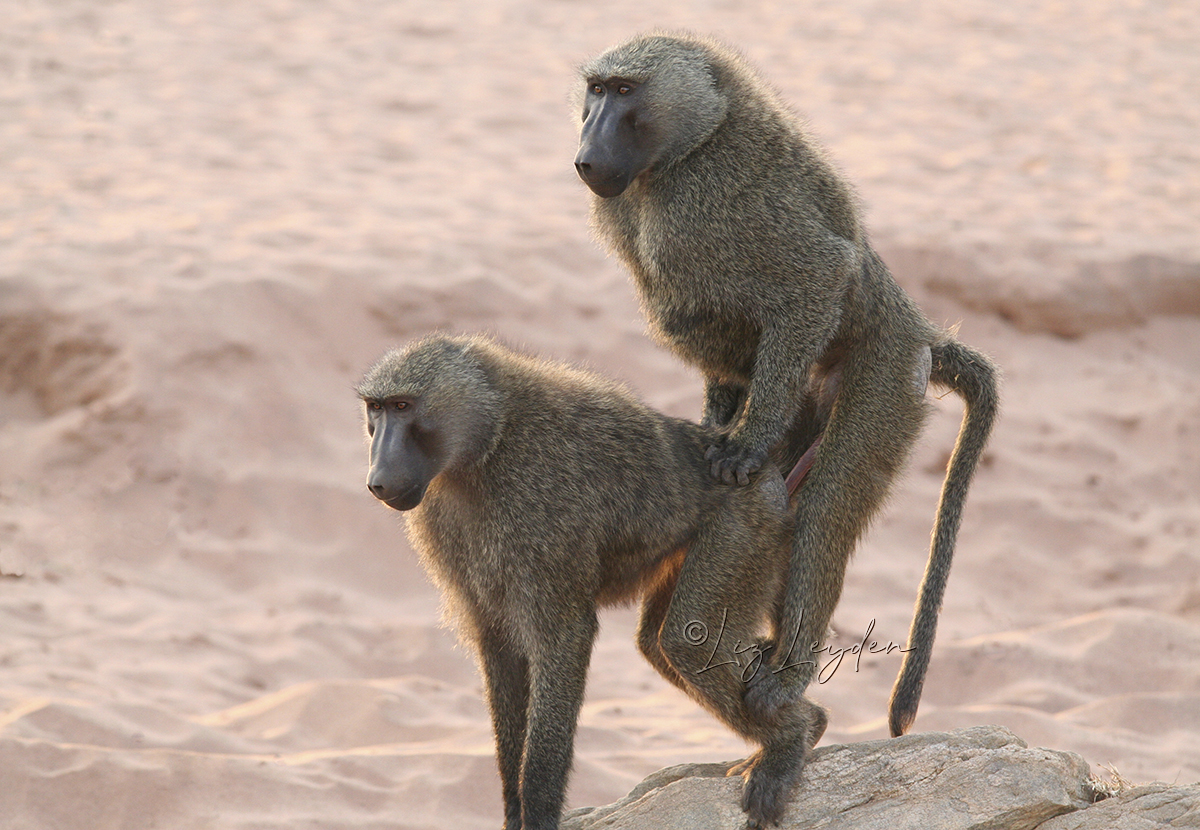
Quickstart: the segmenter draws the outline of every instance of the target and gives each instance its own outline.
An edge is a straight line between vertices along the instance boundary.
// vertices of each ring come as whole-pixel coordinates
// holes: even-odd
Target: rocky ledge
[[[1137,830],[1148,827],[1200,827],[1200,785],[1178,786],[1158,784],[1115,789],[1092,778],[1086,761],[1074,753],[1031,747],[1002,727],[983,726],[949,732],[920,733],[893,739],[823,747],[814,752],[780,827],[784,830],[843,828],[858,830]],[[746,820],[738,805],[742,780],[725,776],[732,763],[679,765],[655,772],[618,802],[604,807],[577,809],[565,815],[562,830],[742,830]]]

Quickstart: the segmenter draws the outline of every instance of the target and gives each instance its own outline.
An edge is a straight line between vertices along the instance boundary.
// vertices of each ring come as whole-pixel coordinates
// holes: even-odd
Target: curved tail
[[[893,690],[889,707],[889,724],[892,736],[904,735],[915,718],[929,661],[966,495],[993,426],[998,410],[998,371],[988,358],[956,340],[948,338],[933,345],[931,382],[951,389],[964,400],[965,412],[957,441],[949,462],[932,536],[930,555],[916,606],[904,661]]]

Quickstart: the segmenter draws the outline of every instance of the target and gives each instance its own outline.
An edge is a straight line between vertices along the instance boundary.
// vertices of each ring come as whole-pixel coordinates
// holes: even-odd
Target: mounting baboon
[[[703,423],[723,433],[706,451],[715,478],[744,485],[774,447],[786,465],[819,439],[809,476],[799,497],[789,583],[776,629],[795,637],[777,645],[747,692],[751,705],[766,714],[803,690],[814,675],[811,645],[823,641],[853,548],[906,460],[927,416],[925,380],[954,391],[965,400],[964,420],[943,487],[928,563],[901,672],[893,691],[889,717],[892,735],[903,734],[915,718],[966,493],[991,429],[998,403],[996,371],[988,359],[927,321],[868,243],[853,192],[795,118],[739,56],[712,41],[688,36],[647,35],[616,46],[584,65],[583,128],[575,167],[592,192],[593,227],[631,270],[653,333],[684,360],[700,369],[706,382]],[[825,416],[811,403],[815,395],[833,396],[833,406]]]
[[[746,647],[780,635],[773,627],[788,562],[793,523],[783,480],[773,467],[744,488],[728,488],[713,479],[702,454],[711,434],[697,424],[663,415],[640,403],[621,387],[585,372],[519,355],[482,338],[431,336],[388,354],[368,370],[360,386],[370,444],[369,490],[389,507],[407,512],[407,528],[425,567],[446,595],[448,611],[462,637],[477,649],[493,723],[508,830],[557,828],[573,751],[573,738],[601,606],[642,597],[637,645],[656,669],[738,733],[763,747],[746,765],[743,802],[753,826],[778,819],[808,751],[825,730],[826,711],[800,694],[766,717],[747,707],[744,676],[753,670]]]

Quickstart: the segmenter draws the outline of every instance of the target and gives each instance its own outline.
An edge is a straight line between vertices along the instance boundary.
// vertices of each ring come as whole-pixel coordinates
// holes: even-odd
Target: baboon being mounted
[[[557,829],[600,606],[642,598],[637,646],[660,673],[761,750],[745,764],[744,806],[754,826],[777,819],[805,758],[826,727],[826,711],[800,694],[765,713],[749,706],[743,693],[761,643],[782,636],[774,627],[789,562],[794,525],[783,478],[770,466],[745,487],[727,488],[712,477],[703,451],[713,434],[697,424],[657,413],[615,384],[578,370],[521,356],[482,338],[431,336],[385,356],[368,371],[360,385],[370,443],[369,490],[384,504],[407,513],[408,530],[427,570],[442,589],[461,637],[476,648],[497,743],[507,830]]]
[[[869,244],[852,190],[790,112],[736,53],[710,40],[688,36],[646,35],[616,46],[583,66],[582,135],[575,168],[592,192],[592,221],[600,236],[630,269],[653,333],[706,379],[703,424],[721,431],[706,451],[715,479],[745,486],[773,450],[787,467],[803,454],[812,469],[796,500],[797,520],[787,587],[776,629],[785,634],[747,690],[748,703],[766,716],[801,694],[814,675],[813,647],[823,641],[842,587],[849,556],[907,459],[927,416],[925,381],[956,392],[966,402],[963,424],[949,464],[905,658],[888,712],[893,736],[906,732],[915,717],[966,494],[993,424],[998,405],[997,372],[987,358],[927,321]]]

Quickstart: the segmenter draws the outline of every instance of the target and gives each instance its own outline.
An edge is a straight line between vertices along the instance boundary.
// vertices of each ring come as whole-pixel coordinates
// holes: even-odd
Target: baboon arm
[[[559,621],[559,631],[548,632],[530,666],[530,696],[524,758],[522,770],[522,830],[547,830],[558,827],[573,753],[573,744],[578,717],[584,694],[586,675],[598,624],[593,612],[579,619]]]
[[[760,338],[754,369],[741,417],[728,435],[723,445],[711,448],[707,456],[711,463],[713,476],[726,483],[747,484],[749,474],[761,468],[771,448],[781,440],[788,425],[796,414],[796,402],[801,400],[810,370],[833,336],[834,326],[814,326],[798,335],[791,326],[765,329]]]
[[[522,802],[520,792],[520,777],[525,742],[529,696],[529,663],[499,632],[484,632],[479,641],[480,656],[486,687],[487,701],[491,715],[497,748],[497,759],[501,780],[505,814],[505,830],[520,830],[522,821]]]
[[[744,384],[724,380],[714,375],[708,375],[705,380],[705,393],[704,408],[701,422],[703,426],[717,429],[725,427],[735,419],[745,400],[747,391]]]

